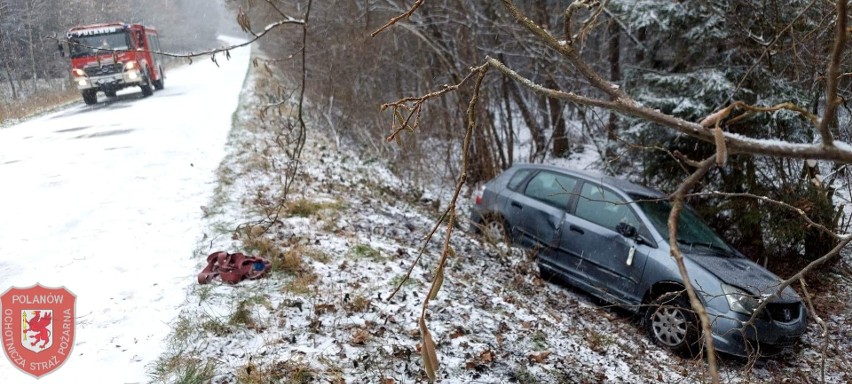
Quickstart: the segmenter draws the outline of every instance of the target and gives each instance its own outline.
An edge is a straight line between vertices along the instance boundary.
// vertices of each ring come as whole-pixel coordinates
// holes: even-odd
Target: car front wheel
[[[90,89],[82,91],[82,96],[85,104],[88,105],[93,105],[97,103],[97,94],[96,90],[93,90]]]
[[[147,97],[152,95],[154,91],[150,78],[147,71],[143,74],[143,82],[140,86],[143,97]]]
[[[697,355],[700,335],[697,316],[692,309],[688,300],[683,293],[671,292],[662,295],[656,299],[648,309],[645,321],[649,335],[656,344],[678,353],[690,356]]]

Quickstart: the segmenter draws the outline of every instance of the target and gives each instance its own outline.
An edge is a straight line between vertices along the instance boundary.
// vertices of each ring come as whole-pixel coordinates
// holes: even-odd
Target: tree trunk
[[[804,164],[803,174],[807,183],[807,198],[813,202],[813,207],[808,214],[815,222],[823,225],[827,228],[832,231],[836,230],[837,214],[831,197],[834,191],[819,179],[820,173],[817,162],[809,163],[807,160]],[[837,240],[833,237],[828,235],[816,228],[808,227],[805,231],[804,246],[805,256],[808,261],[816,259],[826,254],[837,244]],[[830,268],[834,263],[828,263],[825,266]]]
[[[9,57],[13,57],[11,55],[7,55],[3,60],[4,65],[7,79],[12,92],[13,101],[18,99],[17,91],[13,79],[11,70],[9,64]],[[2,33],[0,34],[0,50],[2,50],[4,45],[4,41]]]
[[[503,150],[503,143],[501,139],[500,135],[497,129],[497,122],[494,121],[496,117],[494,114],[486,112],[487,113],[482,114],[488,117],[487,122],[488,127],[491,134],[494,145],[494,151],[496,151],[499,156],[500,163],[499,166],[502,170],[506,168],[507,161],[506,156]]]
[[[618,25],[615,20],[610,20],[608,27],[609,42],[608,57],[610,68],[610,77],[612,82],[617,83],[621,80],[620,61],[620,30]],[[617,115],[610,111],[606,125],[607,141],[605,148],[604,158],[609,163],[618,156],[613,149],[613,142],[617,140],[618,136],[617,131]]]
[[[532,161],[536,158],[538,154],[545,146],[545,138],[541,127],[532,112],[524,101],[516,82],[508,82],[509,88],[523,119],[529,130],[533,140],[533,149],[531,152],[529,161]]]
[[[552,152],[553,156],[558,158],[567,157],[570,148],[566,130],[566,123],[564,117],[562,104],[556,98],[550,98],[549,100],[550,123],[553,128],[553,137]],[[548,76],[546,87],[553,89],[558,89],[556,82],[552,76]]]
[[[370,27],[371,17],[370,0],[364,0],[364,10],[365,14],[364,18],[365,26],[365,31],[370,31],[371,25]]]
[[[32,17],[31,9],[28,9],[28,15],[27,32],[30,58],[32,74],[32,88],[34,93],[37,92],[37,79],[36,62],[35,57],[33,36]]]
[[[513,164],[514,156],[514,139],[513,116],[511,105],[511,100],[509,94],[509,89],[508,84],[510,80],[504,76],[502,83],[502,96],[504,103],[506,122],[504,131],[506,138],[506,142],[508,163],[504,166],[507,168]]]

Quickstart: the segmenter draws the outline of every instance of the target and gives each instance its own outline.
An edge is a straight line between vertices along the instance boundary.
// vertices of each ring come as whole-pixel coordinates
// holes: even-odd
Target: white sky
[[[0,131],[0,293],[11,287],[27,287],[38,283],[51,287],[64,286],[77,296],[77,319],[75,347],[63,366],[38,380],[17,370],[5,357],[0,358],[0,383],[72,383],[77,382],[122,383],[147,382],[146,365],[157,358],[184,296],[185,287],[195,283],[197,260],[192,255],[201,237],[200,206],[207,204],[215,186],[214,172],[224,153],[224,147],[249,62],[249,49],[232,50],[230,62],[219,56],[219,69],[208,59],[196,59],[193,65],[168,71],[164,89],[142,100],[138,87],[121,91],[118,100],[106,104],[102,94],[98,105],[86,108],[81,101],[70,108]]]

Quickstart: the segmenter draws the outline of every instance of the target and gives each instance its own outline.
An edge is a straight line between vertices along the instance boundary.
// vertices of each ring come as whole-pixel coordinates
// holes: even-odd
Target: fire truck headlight
[[[88,82],[86,79],[80,79],[79,81],[78,79],[78,84],[81,86],[86,86]]]
[[[85,72],[82,69],[76,68],[72,70],[73,75],[78,77],[82,77],[85,76]]]
[[[129,73],[128,71],[127,77],[130,79],[137,79],[138,77],[138,72],[136,71],[130,71]]]
[[[125,64],[125,70],[131,70],[137,68],[137,64],[135,61],[131,61]]]

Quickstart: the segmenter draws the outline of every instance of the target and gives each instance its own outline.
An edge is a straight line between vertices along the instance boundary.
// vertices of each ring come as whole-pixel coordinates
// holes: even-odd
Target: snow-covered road
[[[113,101],[103,98],[93,108],[82,104],[18,125],[0,130],[0,294],[13,286],[26,287],[39,283],[49,287],[64,286],[77,296],[76,342],[65,364],[53,373],[41,378],[38,383],[127,383],[146,382],[145,365],[157,358],[184,297],[184,288],[195,281],[197,259],[191,258],[201,236],[199,207],[207,204],[215,186],[214,172],[223,155],[225,143],[249,63],[249,49],[232,50],[230,62],[220,58],[218,67],[208,59],[167,72],[165,89],[143,99],[137,87],[123,91]],[[0,356],[0,383],[36,383],[36,379],[17,370],[8,359]]]

